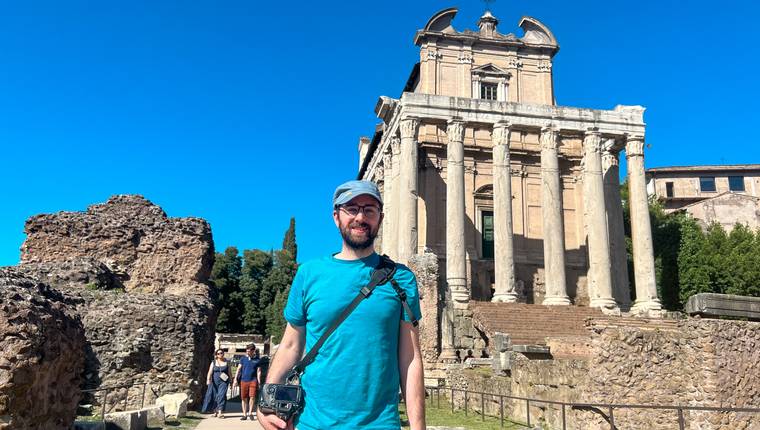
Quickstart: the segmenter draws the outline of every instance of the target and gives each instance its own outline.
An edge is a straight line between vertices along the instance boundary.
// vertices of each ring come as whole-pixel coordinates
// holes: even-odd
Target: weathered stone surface
[[[162,406],[164,411],[167,416],[173,416],[178,418],[183,417],[187,414],[187,410],[188,396],[184,393],[176,393],[172,394],[167,394],[156,399],[156,405]]]
[[[128,408],[138,408],[142,405],[152,404],[157,397],[167,393],[185,392],[192,404],[198,404],[202,395],[202,382],[213,352],[213,329],[216,311],[212,303],[206,299],[196,296],[185,297],[70,289],[65,293],[80,300],[76,310],[81,315],[87,338],[86,363],[84,388],[130,384],[141,384],[130,389],[115,390],[109,394],[108,409],[121,410],[126,396]],[[103,396],[101,392],[97,397],[88,399],[92,403],[101,404]],[[142,399],[142,383],[149,384]]]
[[[711,317],[720,317],[725,316],[747,318],[754,320],[760,320],[760,297],[753,297],[711,293],[700,293],[694,295],[689,298],[684,308],[685,312],[692,315],[699,315]]]
[[[82,323],[66,302],[64,296],[49,287],[23,275],[13,268],[0,268],[0,429],[69,429],[75,418],[76,406],[80,398],[79,388],[84,361],[83,354],[85,339]]]
[[[409,266],[416,276],[420,297],[420,301],[422,316],[419,327],[420,335],[421,351],[426,362],[433,362],[437,360],[439,352],[438,347],[438,321],[440,313],[440,309],[438,289],[438,257],[432,253],[427,252],[423,254],[417,254],[412,257],[409,262]]]
[[[105,415],[106,428],[116,430],[145,430],[147,427],[147,417],[148,415],[146,410],[133,410],[131,411],[127,411],[117,412]]]
[[[21,263],[61,262],[87,258],[101,262],[121,280],[126,291],[179,294],[208,294],[207,282],[210,274],[214,251],[210,227],[206,221],[198,218],[169,218],[162,209],[139,195],[118,195],[111,198],[105,203],[90,206],[86,212],[62,212],[31,217],[26,223],[27,238],[22,247]]]
[[[165,423],[165,419],[166,415],[163,406],[157,406],[148,407],[143,409],[147,414],[147,424],[150,426],[157,426],[162,429]]]

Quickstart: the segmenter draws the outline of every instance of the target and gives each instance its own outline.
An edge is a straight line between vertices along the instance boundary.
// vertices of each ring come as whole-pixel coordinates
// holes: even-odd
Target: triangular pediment
[[[489,75],[494,76],[511,76],[510,73],[490,63],[484,65],[476,67],[472,69],[472,73],[479,74]]]

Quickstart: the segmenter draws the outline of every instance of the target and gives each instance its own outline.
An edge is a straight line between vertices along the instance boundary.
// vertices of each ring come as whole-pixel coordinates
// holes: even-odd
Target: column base
[[[543,299],[542,305],[547,305],[551,306],[560,305],[570,305],[571,303],[568,297],[566,296],[548,296]]]
[[[604,314],[609,315],[620,315],[620,309],[618,306],[616,301],[612,298],[592,298],[589,306],[599,308]]]
[[[507,293],[495,293],[490,302],[515,303],[518,301],[518,297],[516,293],[509,292]]]
[[[663,312],[661,304],[658,298],[652,298],[651,299],[639,300],[637,299],[631,308],[630,312],[635,315],[640,316],[657,318],[661,317]]]
[[[456,350],[452,348],[444,348],[441,352],[438,357],[438,361],[444,363],[454,363],[458,361],[458,358],[456,354]]]
[[[466,309],[469,303],[470,297],[469,291],[467,290],[466,286],[462,285],[453,285],[449,282],[449,288],[451,292],[451,298],[455,309]]]

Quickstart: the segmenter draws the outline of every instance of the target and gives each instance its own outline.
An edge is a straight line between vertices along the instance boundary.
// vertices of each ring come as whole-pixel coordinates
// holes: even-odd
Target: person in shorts
[[[260,360],[256,346],[251,344],[246,347],[246,355],[241,358],[240,363],[237,369],[233,384],[233,388],[239,381],[240,387],[240,391],[241,403],[243,415],[240,420],[255,419],[256,395],[261,375]]]

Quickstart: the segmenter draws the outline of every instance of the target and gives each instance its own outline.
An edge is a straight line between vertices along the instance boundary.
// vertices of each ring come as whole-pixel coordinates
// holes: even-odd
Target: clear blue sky
[[[25,219],[33,214],[82,209],[118,193],[140,193],[164,208],[170,216],[199,216],[210,221],[218,251],[231,244],[243,248],[278,248],[291,215],[296,217],[300,261],[338,250],[339,240],[330,217],[330,198],[335,185],[356,175],[358,136],[371,134],[377,121],[372,110],[379,95],[398,96],[419,52],[412,38],[434,12],[451,5],[461,8],[454,24],[457,29],[473,28],[484,7],[482,2],[397,1],[369,2],[305,1],[39,1],[5,2],[0,15],[0,185],[3,206],[0,212],[0,265],[17,264]],[[647,107],[648,139],[647,166],[760,162],[757,128],[759,9],[755,2],[613,1],[498,1],[490,8],[501,21],[499,30],[522,35],[517,24],[522,15],[532,15],[548,25],[562,45],[554,64],[556,97],[560,105],[609,109],[618,104],[640,104]]]

